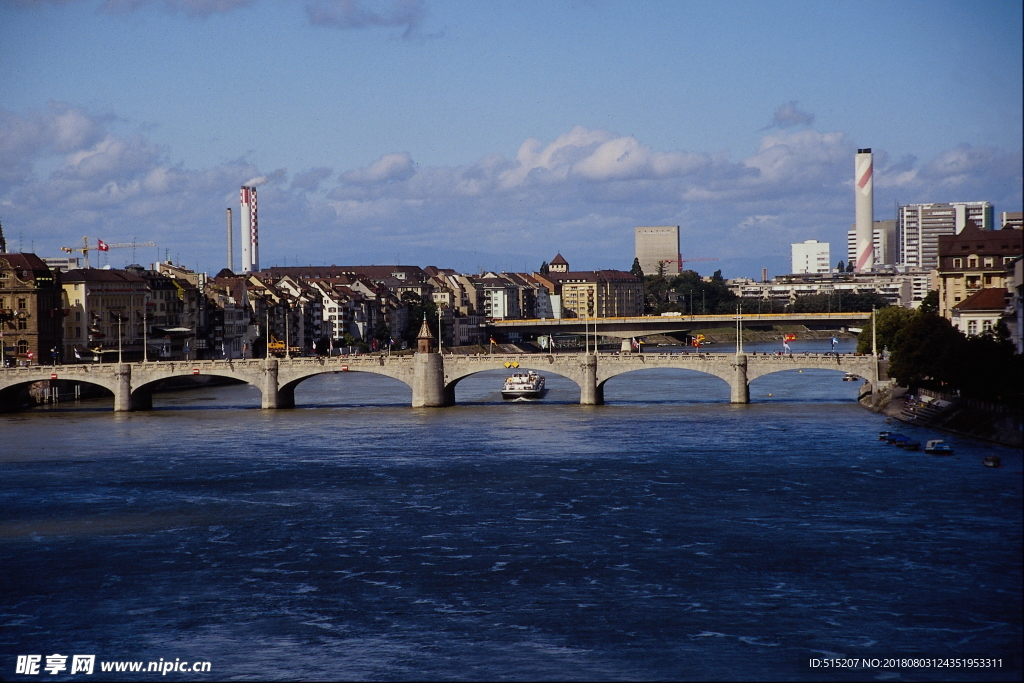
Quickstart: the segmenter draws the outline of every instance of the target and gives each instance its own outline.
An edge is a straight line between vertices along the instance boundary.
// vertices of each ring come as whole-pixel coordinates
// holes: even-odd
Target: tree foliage
[[[728,288],[720,270],[715,272],[708,283],[696,271],[687,270],[674,276],[652,275],[644,277],[645,313],[655,315],[665,312],[679,312],[697,314],[731,313],[735,311],[737,298]]]
[[[865,312],[888,306],[888,301],[876,292],[860,293],[843,292],[837,291],[830,294],[823,294],[799,296],[786,310],[790,312],[808,313],[827,312]]]
[[[638,257],[635,257],[630,271],[632,275],[642,280],[644,279],[644,274],[639,261]]]
[[[411,346],[415,346],[420,328],[425,316],[429,327],[436,338],[438,334],[438,310],[436,304],[432,301],[425,301],[417,294],[408,291],[403,293],[401,298],[407,309],[407,321],[405,330],[402,337]]]
[[[876,344],[879,352],[887,348],[891,351],[895,348],[896,335],[911,321],[919,315],[917,311],[896,306],[888,306],[877,310],[875,317],[877,324]],[[872,321],[868,320],[858,338],[857,353],[872,353]]]

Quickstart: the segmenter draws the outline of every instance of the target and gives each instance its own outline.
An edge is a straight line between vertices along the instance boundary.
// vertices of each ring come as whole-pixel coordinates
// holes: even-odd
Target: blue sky
[[[681,224],[684,255],[719,258],[697,266],[706,274],[721,267],[727,277],[788,271],[789,243],[816,238],[832,243],[832,260],[845,259],[845,232],[853,221],[853,154],[859,146],[876,151],[876,219],[892,217],[894,202],[989,200],[1001,211],[1022,210],[1022,19],[1020,2],[445,2],[432,0],[0,0],[0,217],[10,245],[53,256],[85,235],[111,242],[154,240],[178,262],[214,272],[225,265],[224,208],[237,206],[237,186],[260,177],[261,265],[392,263],[509,270],[534,269],[560,251],[574,268],[630,268],[634,225]],[[116,267],[132,259],[127,249],[106,257]],[[157,253],[150,248],[135,258],[150,263]]]

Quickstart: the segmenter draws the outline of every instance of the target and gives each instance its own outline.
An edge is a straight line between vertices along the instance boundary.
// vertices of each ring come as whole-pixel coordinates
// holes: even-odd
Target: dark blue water
[[[751,406],[732,406],[725,382],[684,371],[642,371],[610,380],[604,407],[580,407],[575,385],[553,376],[543,403],[502,403],[500,373],[465,379],[452,409],[411,410],[407,387],[386,378],[355,373],[315,378],[299,387],[296,411],[259,411],[258,391],[242,386],[160,395],[152,412],[114,415],[103,401],[0,416],[0,678],[7,680],[77,680],[84,675],[16,675],[17,654],[95,654],[98,661],[209,660],[211,674],[106,674],[113,679],[395,679],[1019,680],[1021,676],[1021,454],[952,438],[954,458],[908,453],[877,441],[885,420],[855,405],[857,385],[829,372],[780,373],[754,381]],[[996,658],[1001,669],[880,667],[825,671],[808,667],[810,658]],[[980,460],[993,452],[1003,457],[1002,469],[984,468]],[[902,428],[916,439],[943,438],[922,430]]]

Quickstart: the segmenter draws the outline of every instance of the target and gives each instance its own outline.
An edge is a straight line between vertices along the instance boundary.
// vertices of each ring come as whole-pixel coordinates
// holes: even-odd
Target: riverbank
[[[1024,420],[1017,411],[997,406],[986,406],[964,401],[950,401],[923,394],[920,390],[915,394],[908,393],[904,387],[885,388],[877,394],[865,394],[860,399],[861,406],[908,424],[919,426],[996,445],[1014,448],[1024,448]]]

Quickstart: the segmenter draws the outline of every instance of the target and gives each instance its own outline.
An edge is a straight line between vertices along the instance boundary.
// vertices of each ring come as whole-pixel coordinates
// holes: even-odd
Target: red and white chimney
[[[259,271],[258,225],[257,214],[257,192],[255,187],[242,186],[240,191],[241,215],[242,258],[241,269],[243,273]]]
[[[855,159],[855,200],[856,272],[868,272],[874,269],[873,210],[873,156],[870,148],[858,149]]]

